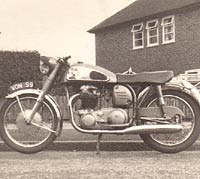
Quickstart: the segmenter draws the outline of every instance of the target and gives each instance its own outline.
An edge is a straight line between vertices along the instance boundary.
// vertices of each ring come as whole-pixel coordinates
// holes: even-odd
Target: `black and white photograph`
[[[200,50],[200,0],[71,0],[7,0],[1,1],[0,12],[0,179],[200,179]]]

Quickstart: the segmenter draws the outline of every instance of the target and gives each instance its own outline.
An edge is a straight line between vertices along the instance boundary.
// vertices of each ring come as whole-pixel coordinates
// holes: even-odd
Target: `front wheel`
[[[165,90],[167,91],[163,91],[164,100],[166,105],[169,106],[174,106],[180,109],[184,114],[185,115],[181,122],[181,124],[183,128],[183,130],[177,133],[169,134],[146,134],[140,135],[144,142],[152,148],[158,151],[165,153],[176,153],[184,150],[191,146],[196,140],[198,138],[200,131],[200,107],[196,100],[194,98],[187,94],[183,92],[175,90]],[[157,106],[158,102],[156,95],[150,95],[146,100],[143,105],[143,107],[150,107]],[[148,124],[150,123],[145,123]]]
[[[38,96],[33,94],[27,94],[23,95],[17,97],[19,98],[7,99],[3,105],[0,112],[0,130],[1,136],[5,143],[13,149],[19,152],[24,153],[35,153],[40,151],[46,148],[49,144],[53,142],[56,137],[55,133],[51,132],[56,130],[58,122],[54,109],[48,101],[44,100],[40,108],[36,113],[33,118],[32,123],[29,123],[26,121],[24,116],[29,116],[33,107],[37,100]]]

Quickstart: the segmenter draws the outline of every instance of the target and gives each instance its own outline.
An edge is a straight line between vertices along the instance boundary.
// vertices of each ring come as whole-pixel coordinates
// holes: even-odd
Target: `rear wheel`
[[[1,109],[0,114],[0,128],[1,136],[5,143],[13,149],[20,152],[25,153],[35,153],[40,151],[46,148],[49,144],[53,142],[56,137],[55,133],[51,132],[56,130],[58,122],[54,109],[50,103],[46,100],[43,101],[41,107],[36,113],[32,121],[33,124],[26,122],[24,115],[29,116],[33,107],[36,102],[38,96],[33,94],[20,95],[18,101],[17,98],[9,99],[4,103]]]
[[[144,134],[140,135],[144,142],[154,149],[161,152],[168,153],[175,153],[184,150],[189,147],[195,142],[199,135],[200,129],[200,109],[199,105],[196,100],[187,94],[183,92],[175,90],[167,90],[163,92],[164,99],[167,106],[174,106],[180,109],[184,114],[185,115],[181,121],[181,124],[183,128],[183,130],[177,133],[169,134]],[[157,106],[158,102],[156,95],[152,95],[144,102],[143,107],[150,107]],[[145,124],[153,125],[152,124],[152,123],[146,122]]]

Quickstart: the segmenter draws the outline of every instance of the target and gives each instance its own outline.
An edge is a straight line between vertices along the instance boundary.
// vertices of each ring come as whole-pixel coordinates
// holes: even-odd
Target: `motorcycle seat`
[[[148,83],[159,84],[163,84],[171,80],[174,76],[174,75],[173,71],[156,71],[154,72],[145,72],[133,74],[117,74],[117,82],[120,83]]]

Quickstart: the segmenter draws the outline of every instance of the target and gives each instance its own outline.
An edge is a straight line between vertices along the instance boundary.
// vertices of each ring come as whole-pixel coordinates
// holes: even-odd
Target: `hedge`
[[[7,94],[9,86],[15,83],[19,82],[28,81],[32,81],[37,82],[42,80],[42,76],[39,70],[39,68],[40,54],[36,51],[25,51],[21,52],[17,51],[0,51],[0,97],[4,96]]]

